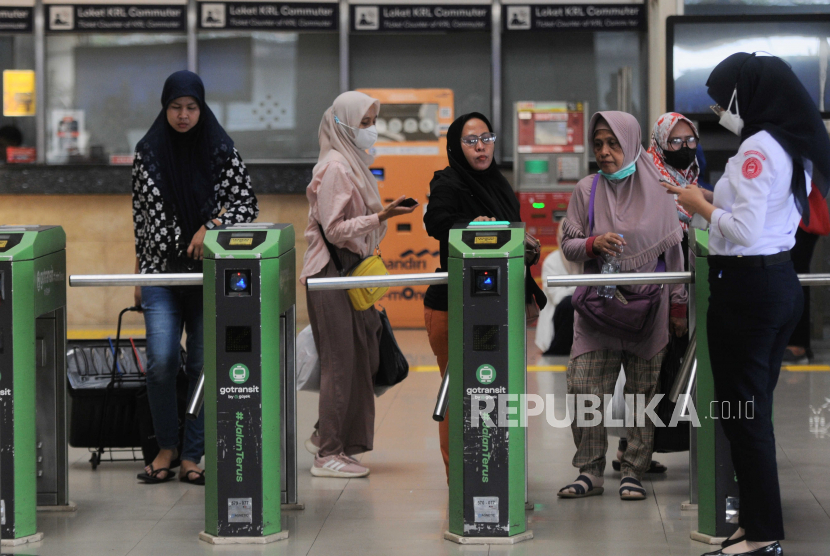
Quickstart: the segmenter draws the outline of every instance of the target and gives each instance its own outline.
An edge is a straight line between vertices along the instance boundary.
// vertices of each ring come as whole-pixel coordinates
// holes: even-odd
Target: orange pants
[[[448,363],[448,312],[435,310],[425,307],[425,324],[431,348],[436,357],[442,380]],[[448,478],[449,476],[449,417],[448,410],[444,420],[439,423],[439,430],[440,448]]]

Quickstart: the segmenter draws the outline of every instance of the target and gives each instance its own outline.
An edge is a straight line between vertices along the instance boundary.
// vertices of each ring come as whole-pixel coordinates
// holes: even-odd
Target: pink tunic
[[[330,260],[329,253],[318,228],[318,221],[322,226],[330,243],[338,247],[349,250],[364,258],[372,254],[376,246],[373,239],[377,234],[372,234],[382,226],[377,214],[367,208],[355,184],[355,177],[345,158],[333,150],[326,164],[316,172],[307,189],[307,198],[309,202],[309,214],[308,223],[304,236],[308,243],[300,278],[300,282],[305,285],[307,278],[321,271]]]

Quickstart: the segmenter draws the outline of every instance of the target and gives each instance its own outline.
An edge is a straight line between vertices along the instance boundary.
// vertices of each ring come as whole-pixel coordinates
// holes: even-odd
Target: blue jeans
[[[167,287],[141,287],[143,312],[145,321],[147,341],[147,391],[156,439],[161,449],[176,449],[178,442],[178,424],[176,379],[180,365],[180,346],[183,331],[187,331],[186,350],[186,373],[189,380],[188,400],[194,390],[204,363],[203,320],[203,296],[202,287],[185,286]],[[204,453],[204,412],[202,411],[196,420],[186,420],[181,459],[199,463]]]

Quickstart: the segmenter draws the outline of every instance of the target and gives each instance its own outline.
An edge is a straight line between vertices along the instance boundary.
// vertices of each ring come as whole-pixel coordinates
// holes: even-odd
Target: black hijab
[[[148,132],[137,145],[137,149],[163,198],[175,211],[182,234],[181,241],[188,245],[196,231],[209,220],[213,213],[215,198],[214,186],[219,180],[222,169],[233,153],[234,144],[205,102],[204,84],[197,74],[185,70],[172,73],[165,82],[161,96],[162,109]],[[172,100],[187,96],[195,98],[200,108],[199,123],[185,133],[178,132],[168,124],[166,112]]]
[[[493,126],[483,114],[475,112],[462,115],[450,125],[447,134],[447,153],[450,166],[456,173],[458,184],[469,190],[477,199],[489,209],[490,214],[500,220],[518,223],[521,219],[519,202],[509,183],[501,173],[494,158],[488,168],[482,171],[473,170],[462,151],[461,134],[464,126],[470,119],[478,119],[484,122],[490,132]]]
[[[804,171],[804,159],[811,160],[813,167],[812,178],[813,184],[826,198],[830,182],[830,139],[814,101],[790,67],[778,57],[741,53],[735,53],[719,63],[711,73],[707,82],[709,96],[722,107],[727,108],[737,84],[738,113],[745,123],[741,135],[742,141],[761,131],[767,131],[792,158],[793,166],[791,188],[805,224],[809,224],[809,208]]]
[[[509,222],[521,222],[519,202],[509,183],[500,171],[494,158],[487,170],[477,171],[471,167],[462,150],[461,135],[464,126],[470,119],[478,119],[484,122],[489,131],[493,130],[491,123],[482,113],[472,112],[458,117],[450,126],[447,133],[447,151],[450,167],[456,175],[446,173],[445,177],[458,186],[468,190],[481,204],[485,206],[492,217]],[[548,300],[528,270],[525,274],[526,302],[529,303],[533,297],[540,309],[545,307]]]

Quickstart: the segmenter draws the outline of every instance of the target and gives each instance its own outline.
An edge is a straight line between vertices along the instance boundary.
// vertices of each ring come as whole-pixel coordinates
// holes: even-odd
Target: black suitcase
[[[116,340],[72,340],[67,343],[67,377],[69,397],[69,444],[74,447],[89,448],[91,455],[90,462],[94,470],[103,461],[137,461],[142,458],[146,464],[152,461],[158,453],[146,391],[146,339],[120,339],[121,322],[124,312],[137,310],[131,306],[119,314]],[[180,445],[183,434],[188,383],[184,370],[185,353],[182,349],[180,370],[177,381]],[[112,355],[117,351],[117,363]]]

